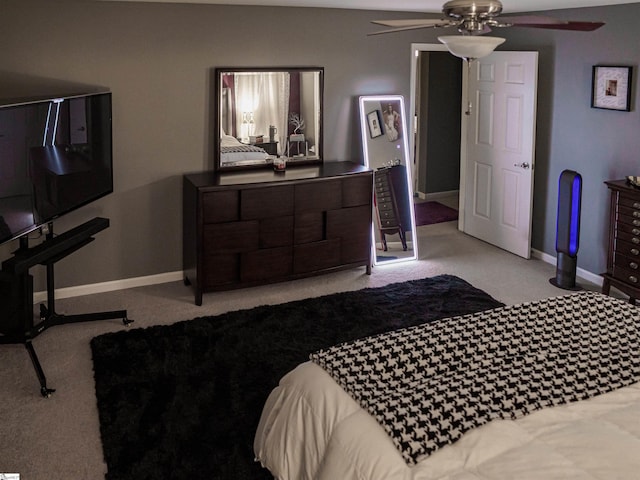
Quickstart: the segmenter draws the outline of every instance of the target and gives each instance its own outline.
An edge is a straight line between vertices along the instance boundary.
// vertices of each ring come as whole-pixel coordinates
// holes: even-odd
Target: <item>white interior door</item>
[[[488,56],[472,62],[463,79],[470,102],[463,102],[465,112],[469,106],[468,114],[463,114],[461,157],[461,178],[459,228],[466,233],[525,258],[531,258],[531,234],[537,86],[537,52],[495,52]]]

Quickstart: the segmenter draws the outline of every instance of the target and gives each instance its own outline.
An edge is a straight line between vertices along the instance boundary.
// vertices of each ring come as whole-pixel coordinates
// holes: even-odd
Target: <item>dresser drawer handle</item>
[[[632,222],[633,225],[636,226],[640,226],[640,219],[634,219]]]
[[[633,283],[637,283],[638,282],[638,278],[634,276],[629,276],[629,281]]]
[[[634,217],[636,218],[640,218],[640,211],[634,211],[633,214]]]
[[[637,248],[632,248],[630,251],[630,252],[632,255],[636,255],[636,256],[640,254],[640,250],[636,249]]]
[[[633,208],[640,208],[640,202],[634,202],[633,204]]]
[[[629,265],[630,268],[634,270],[637,270],[639,265],[637,264],[639,263],[634,262],[630,262]]]
[[[632,243],[636,244],[640,244],[640,239],[638,237],[634,237],[631,239]]]
[[[635,228],[633,229],[632,230],[632,234],[635,235],[640,235],[640,229]]]

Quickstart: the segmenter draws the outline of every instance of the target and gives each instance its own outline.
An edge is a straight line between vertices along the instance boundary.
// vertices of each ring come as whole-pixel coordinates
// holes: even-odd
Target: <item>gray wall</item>
[[[555,239],[558,179],[564,169],[577,170],[583,178],[580,248],[578,254],[578,266],[596,274],[606,271],[609,193],[603,182],[609,179],[619,179],[640,173],[640,116],[638,98],[638,65],[640,61],[640,34],[637,27],[640,20],[640,3],[616,6],[553,11],[547,13],[560,18],[587,21],[604,21],[607,25],[594,32],[567,32],[519,28],[502,29],[495,35],[507,37],[503,50],[539,50],[539,86],[533,228],[533,247],[555,256]],[[597,64],[612,65],[628,65],[633,67],[632,111],[628,113],[590,108],[592,76],[592,66]]]
[[[407,35],[366,37],[375,27],[368,22],[377,18],[395,18],[399,14],[336,9],[237,7],[217,5],[50,0],[2,0],[0,11],[0,70],[108,86],[113,93],[115,193],[55,222],[58,233],[98,215],[110,218],[112,227],[96,236],[96,241],[56,265],[56,286],[73,286],[182,270],[182,223],[181,174],[212,168],[211,136],[212,70],[218,66],[323,66],[325,70],[324,151],[326,160],[361,159],[357,96],[365,94],[402,94],[409,99],[410,41]],[[5,259],[16,246],[15,242],[0,248],[0,259]]]
[[[55,222],[59,232],[100,214],[111,219],[111,227],[98,235],[95,242],[56,265],[57,287],[87,284],[181,270],[181,174],[212,167],[211,110],[212,69],[218,66],[316,65],[325,67],[325,107],[324,150],[326,159],[343,160],[361,157],[357,109],[357,95],[397,93],[409,98],[410,43],[436,43],[439,32],[428,30],[370,37],[365,35],[376,28],[368,21],[379,18],[413,18],[416,14],[325,9],[243,7],[193,4],[143,3],[58,0],[3,0],[0,12],[0,69],[10,71],[111,87],[114,97],[114,145],[115,193]],[[579,266],[595,273],[604,271],[608,195],[602,181],[639,173],[640,130],[636,86],[631,114],[590,109],[591,65],[601,63],[637,66],[639,57],[637,25],[640,20],[640,4],[549,12],[578,20],[605,20],[608,25],[594,33],[554,32],[550,30],[505,29],[495,33],[508,39],[503,49],[540,50],[540,69],[536,182],[534,209],[533,247],[554,255],[555,217],[558,174],[567,167],[579,171],[585,179]],[[0,258],[6,258],[15,244],[1,247]]]

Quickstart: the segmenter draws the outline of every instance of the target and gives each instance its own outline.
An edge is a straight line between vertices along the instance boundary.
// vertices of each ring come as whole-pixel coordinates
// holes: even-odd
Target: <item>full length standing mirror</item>
[[[286,156],[288,164],[309,164],[322,162],[322,131],[323,67],[301,67],[297,68],[216,68],[215,73],[216,93],[214,137],[215,166],[217,170],[235,170],[245,168],[257,168],[271,165],[275,158]]]
[[[407,129],[404,99],[402,95],[388,95],[384,96],[361,96],[359,101],[362,141],[365,164],[374,171],[374,206],[372,231],[374,266],[399,261],[413,260],[417,258],[417,246],[414,216],[410,158],[408,146],[408,138],[410,133]]]

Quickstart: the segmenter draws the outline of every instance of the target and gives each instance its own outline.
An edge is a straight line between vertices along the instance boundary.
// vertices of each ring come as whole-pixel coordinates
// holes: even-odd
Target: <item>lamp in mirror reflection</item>
[[[373,265],[382,265],[417,259],[417,240],[415,227],[411,173],[412,160],[409,154],[408,141],[409,130],[407,128],[404,98],[400,95],[375,95],[359,97],[359,106],[364,163],[374,171],[374,207],[372,229]]]

